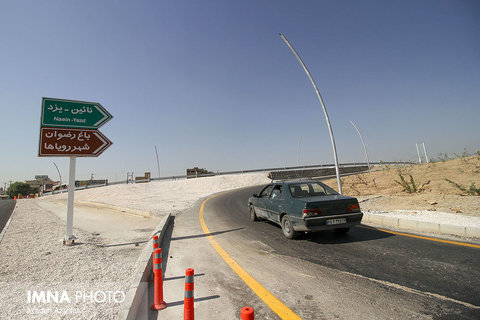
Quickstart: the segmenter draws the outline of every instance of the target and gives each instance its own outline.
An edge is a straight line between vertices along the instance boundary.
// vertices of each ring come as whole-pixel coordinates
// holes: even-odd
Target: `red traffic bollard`
[[[194,269],[190,268],[188,268],[187,270],[186,268],[185,279],[185,285],[184,306],[184,320],[194,320]]]
[[[154,303],[152,306],[152,310],[159,310],[164,309],[167,305],[163,298],[163,284],[162,261],[162,253],[161,249],[157,248],[153,254],[153,262],[154,284]]]
[[[241,320],[254,320],[254,309],[249,307],[245,307],[241,309]]]

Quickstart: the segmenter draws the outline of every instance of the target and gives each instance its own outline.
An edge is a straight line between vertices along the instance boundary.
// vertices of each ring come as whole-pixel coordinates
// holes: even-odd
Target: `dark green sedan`
[[[248,203],[251,220],[255,221],[261,218],[269,220],[280,225],[285,236],[289,238],[295,238],[301,232],[312,232],[326,230],[334,230],[338,233],[344,233],[348,232],[351,226],[360,224],[363,214],[360,210],[359,204],[357,199],[352,197],[342,195],[326,185],[318,181],[312,180],[298,180],[290,181],[274,182],[264,187],[259,195],[255,194],[249,198]]]

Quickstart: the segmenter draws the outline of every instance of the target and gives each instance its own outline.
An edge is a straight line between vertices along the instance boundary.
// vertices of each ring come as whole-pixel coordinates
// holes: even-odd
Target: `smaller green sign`
[[[99,103],[51,98],[43,98],[42,103],[41,126],[74,128],[97,129],[114,117]]]

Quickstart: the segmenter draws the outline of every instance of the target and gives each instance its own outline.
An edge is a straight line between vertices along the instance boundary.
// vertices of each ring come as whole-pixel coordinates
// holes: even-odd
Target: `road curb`
[[[369,223],[395,229],[418,232],[421,233],[433,233],[447,235],[451,235],[470,238],[480,238],[480,228],[476,227],[462,226],[438,223],[421,221],[416,220],[391,217],[387,215],[373,214],[364,212],[362,222]]]
[[[75,201],[76,204],[93,207],[96,208],[106,208],[116,210],[121,212],[135,215],[150,218],[154,216],[150,211],[127,208],[108,204],[96,202],[84,201]]]
[[[17,206],[17,202],[15,202],[15,206],[9,219],[5,225],[1,233],[0,234],[0,244],[3,239],[14,215],[16,211]]]
[[[158,235],[159,245],[161,248],[169,222],[171,218],[171,214],[169,214],[163,218],[157,226],[156,229],[145,246],[140,256],[137,261],[137,267],[135,271],[134,279],[125,296],[122,308],[119,313],[117,319],[122,320],[133,320],[136,316],[143,297],[144,293],[148,292],[149,280],[152,274],[152,269],[153,235]]]

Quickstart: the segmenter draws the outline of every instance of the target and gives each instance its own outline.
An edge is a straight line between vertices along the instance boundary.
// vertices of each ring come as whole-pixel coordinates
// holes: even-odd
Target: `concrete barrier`
[[[439,233],[446,234],[456,235],[461,236],[466,236],[465,226],[460,226],[444,224],[439,224]]]
[[[417,226],[419,232],[434,233],[439,233],[439,224],[437,223],[421,221],[419,221]]]
[[[362,223],[396,229],[421,233],[431,233],[457,236],[471,238],[480,238],[480,228],[476,227],[462,226],[415,220],[388,216],[388,214],[375,214],[364,212]]]
[[[398,228],[399,224],[399,219],[395,217],[383,216],[382,223],[383,226],[385,226],[393,228]]]
[[[414,220],[398,219],[398,228],[401,229],[416,231],[418,231],[418,222],[420,221]]]
[[[75,201],[76,204],[88,206],[96,208],[105,208],[119,211],[121,212],[145,217],[150,218],[154,216],[150,211],[127,208],[108,204],[96,202],[84,201]]]
[[[466,230],[466,235],[467,237],[478,238],[480,239],[480,228],[474,227],[468,227],[467,225],[465,232]]]
[[[152,253],[153,241],[153,235],[158,235],[159,246],[161,246],[172,215],[169,214],[163,218],[157,226],[155,231],[150,238],[150,239],[146,244],[140,256],[137,261],[138,266],[135,272],[134,279],[127,293],[121,309],[118,315],[117,319],[122,320],[134,320],[136,316],[144,294],[148,292],[149,281],[152,276],[152,268],[153,257]]]

